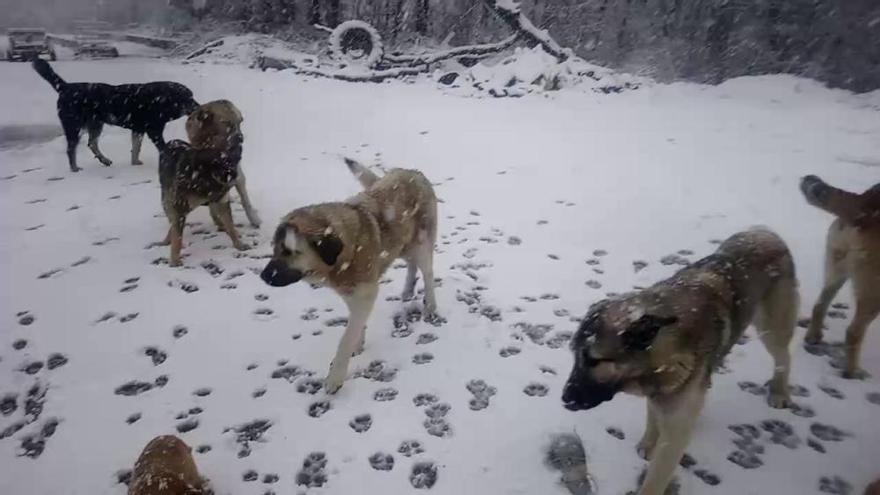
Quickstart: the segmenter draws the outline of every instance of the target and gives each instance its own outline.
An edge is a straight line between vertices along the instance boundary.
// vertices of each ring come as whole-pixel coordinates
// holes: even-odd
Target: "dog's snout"
[[[590,370],[579,370],[575,369],[563,389],[562,398],[563,405],[567,410],[575,411],[592,409],[602,403],[611,400],[621,388],[619,383],[602,383],[595,380]]]
[[[576,394],[573,386],[568,382],[563,389],[562,399],[563,405],[566,409],[574,411],[581,410],[576,399]]]
[[[266,266],[260,275],[261,279],[270,286],[281,287],[289,285],[297,282],[304,276],[301,271],[289,268],[284,261],[273,259]]]

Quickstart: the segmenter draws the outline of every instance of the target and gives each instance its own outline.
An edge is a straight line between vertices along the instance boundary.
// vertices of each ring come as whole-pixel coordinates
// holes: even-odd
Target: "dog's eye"
[[[285,247],[283,247],[281,252],[282,256],[287,257],[291,256],[293,254],[291,250]]]

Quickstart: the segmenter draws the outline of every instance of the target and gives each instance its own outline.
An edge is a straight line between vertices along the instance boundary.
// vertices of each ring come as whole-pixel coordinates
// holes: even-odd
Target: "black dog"
[[[35,59],[32,66],[59,94],[57,105],[59,118],[63,127],[68,144],[67,151],[71,171],[76,172],[80,170],[76,163],[76,150],[82,128],[87,128],[89,136],[89,147],[100,162],[108,167],[113,162],[103,155],[98,147],[98,140],[104,124],[115,125],[132,130],[132,164],[141,164],[139,158],[142,136],[145,132],[160,151],[165,145],[163,135],[165,124],[188,114],[198,107],[191,90],[182,84],[171,82],[156,82],[141,84],[112,85],[101,83],[66,83],[45,60]]]

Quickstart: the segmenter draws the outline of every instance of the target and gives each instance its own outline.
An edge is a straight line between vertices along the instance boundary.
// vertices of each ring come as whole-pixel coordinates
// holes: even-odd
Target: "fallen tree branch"
[[[381,82],[387,79],[420,74],[427,71],[425,68],[403,67],[384,70],[372,71],[358,73],[351,71],[328,72],[320,70],[301,67],[292,61],[263,55],[259,57],[256,63],[256,67],[262,70],[271,68],[281,70],[289,69],[298,74],[340,80],[348,82]]]
[[[513,0],[482,0],[501,20],[507,24],[525,40],[533,45],[541,45],[544,50],[556,58],[560,63],[572,56],[571,50],[564,48],[560,45],[550,36],[546,30],[538,29],[526,16],[522,14],[520,4]]]
[[[472,45],[455,47],[444,51],[417,55],[403,55],[405,56],[386,55],[385,60],[394,63],[405,63],[412,67],[418,65],[428,65],[448,59],[467,56],[472,57],[480,57],[500,52],[505,50],[512,46],[520,37],[520,33],[516,33],[499,42],[479,45]]]
[[[190,60],[204,54],[212,49],[224,45],[224,39],[219,39],[208,43],[202,47],[192,52],[183,58],[186,60]]]

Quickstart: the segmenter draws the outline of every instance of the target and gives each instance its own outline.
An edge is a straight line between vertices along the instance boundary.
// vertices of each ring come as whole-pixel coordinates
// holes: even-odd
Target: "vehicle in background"
[[[77,44],[75,51],[76,57],[105,58],[111,58],[118,57],[119,53],[116,47],[109,43],[112,25],[106,22],[100,21],[78,20],[73,22],[74,32],[74,38]]]
[[[57,59],[55,51],[48,39],[46,30],[41,28],[12,28],[7,31],[9,45],[6,54],[7,60],[11,61],[18,60],[22,61],[29,60],[41,56],[46,56],[53,61]]]
[[[75,49],[75,54],[77,57],[106,58],[114,58],[119,56],[118,49],[103,39],[88,36],[76,35],[77,46]]]

